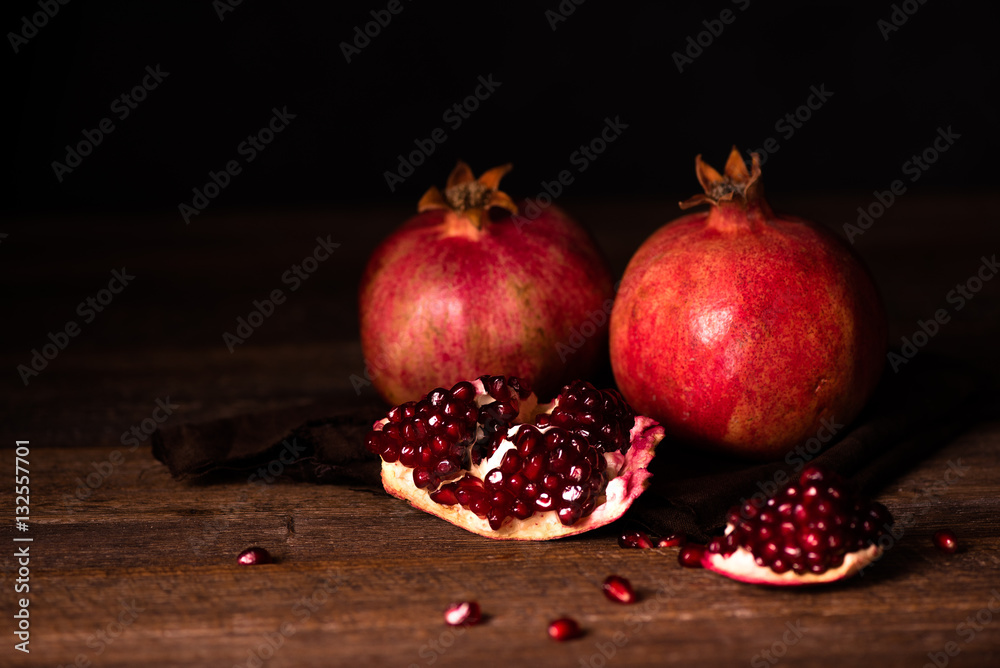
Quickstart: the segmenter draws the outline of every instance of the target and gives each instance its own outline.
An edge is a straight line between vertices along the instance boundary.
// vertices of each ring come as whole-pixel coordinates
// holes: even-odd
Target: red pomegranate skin
[[[880,297],[867,270],[842,242],[817,226],[797,218],[775,217],[761,196],[760,201],[722,201],[707,211],[684,216],[658,230],[643,244],[628,265],[612,312],[610,340],[612,367],[621,392],[637,411],[660,421],[671,435],[709,448],[755,459],[779,459],[813,436],[828,442],[832,429],[851,423],[871,395],[880,377],[887,343],[887,325]]]
[[[569,380],[588,377],[607,354],[607,324],[613,293],[610,270],[588,233],[552,205],[531,221],[494,208],[478,228],[460,213],[440,208],[415,215],[378,247],[364,272],[360,292],[362,349],[375,387],[391,405],[417,399],[435,387],[449,387],[459,380],[487,374],[515,375],[527,380],[540,398],[551,398]]]

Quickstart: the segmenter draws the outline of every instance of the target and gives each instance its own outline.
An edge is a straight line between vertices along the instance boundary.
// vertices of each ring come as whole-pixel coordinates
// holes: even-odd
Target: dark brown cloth
[[[925,353],[906,363],[896,374],[888,367],[876,395],[860,417],[851,425],[837,427],[837,433],[821,453],[812,456],[805,445],[778,463],[752,464],[714,455],[699,454],[668,440],[661,443],[651,467],[653,474],[651,488],[637,501],[626,517],[659,535],[679,532],[703,540],[723,526],[726,511],[735,503],[758,492],[770,493],[788,476],[804,468],[807,458],[839,472],[870,494],[937,447],[951,440],[981,412],[984,380],[968,368]],[[364,448],[365,435],[386,410],[380,403],[340,414],[330,412],[329,406],[316,404],[163,429],[153,434],[153,455],[167,466],[175,479],[204,479],[227,472],[269,482],[280,478],[315,482],[379,485],[379,460]]]

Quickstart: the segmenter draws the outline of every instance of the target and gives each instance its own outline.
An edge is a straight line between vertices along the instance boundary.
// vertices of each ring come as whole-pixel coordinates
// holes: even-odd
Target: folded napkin
[[[803,443],[798,453],[792,450],[784,460],[761,465],[679,448],[667,438],[660,444],[650,469],[653,475],[650,488],[638,499],[625,517],[659,535],[682,533],[703,541],[723,527],[726,510],[742,499],[767,492],[803,468],[807,460],[820,463],[852,480],[865,493],[874,494],[879,488],[934,449],[950,441],[981,412],[985,380],[965,366],[924,353],[894,373],[888,367],[877,392],[861,416],[848,426],[831,422],[822,435],[837,432],[817,454],[817,441]],[[379,484],[380,460],[365,449],[364,440],[373,423],[387,413],[385,405],[374,403],[342,413],[320,404],[260,412],[196,424],[184,424],[158,430],[152,437],[154,457],[167,465],[175,480],[205,479],[228,473],[269,481],[280,478],[320,483]]]

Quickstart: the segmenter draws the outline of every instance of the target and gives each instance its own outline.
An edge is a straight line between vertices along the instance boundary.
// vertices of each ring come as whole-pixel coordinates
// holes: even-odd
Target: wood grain
[[[266,665],[500,665],[529,658],[545,666],[601,665],[601,647],[621,666],[687,661],[720,665],[747,664],[772,644],[790,665],[853,665],[865,660],[894,665],[922,665],[950,639],[960,643],[959,665],[989,665],[1000,653],[1000,612],[966,643],[955,627],[991,603],[1000,607],[1000,534],[997,530],[1000,423],[975,428],[901,479],[881,498],[899,518],[913,513],[912,525],[879,563],[857,581],[806,591],[773,590],[735,583],[707,572],[680,569],[675,550],[621,550],[612,528],[575,539],[546,543],[496,542],[468,534],[374,490],[291,484],[266,485],[235,481],[201,487],[175,483],[145,450],[124,454],[124,461],[83,501],[74,496],[77,481],[108,460],[113,448],[38,449],[33,457],[33,479],[38,481],[32,527],[32,665],[72,664],[78,654],[100,666],[169,665],[246,665],[256,647],[268,655],[267,637],[280,646]],[[478,599],[489,619],[461,633],[445,628],[440,612],[451,599]],[[632,608],[609,603],[599,591],[600,582],[612,572],[630,578],[644,599]],[[575,616],[588,632],[584,639],[558,645],[545,638],[546,621],[564,614]],[[929,536],[942,526],[956,529],[966,550],[952,557],[934,550]],[[250,568],[236,565],[235,555],[250,544],[266,545],[278,563]],[[131,604],[140,612],[110,643],[97,633],[118,634],[117,620]],[[4,560],[4,580],[12,578],[13,559]],[[12,469],[12,452],[4,451],[3,467]],[[0,538],[10,546],[11,529],[5,526]],[[802,628],[801,639],[785,625]]]
[[[0,472],[13,471],[13,439],[31,438],[31,655],[14,652],[10,630],[15,601],[12,520],[0,522],[3,635],[0,666],[471,666],[633,666],[675,664],[707,666],[922,666],[955,641],[949,666],[997,666],[1000,653],[1000,412],[975,426],[885,489],[880,499],[904,522],[904,536],[862,578],[824,588],[790,591],[743,585],[704,571],[680,569],[675,550],[621,550],[613,527],[552,543],[503,543],[468,534],[372,489],[231,481],[208,485],[177,484],[149,454],[148,441],[133,449],[121,442],[122,434],[151,416],[157,398],[175,403],[170,424],[321,400],[343,409],[373,399],[371,387],[355,392],[350,376],[365,372],[352,314],[358,271],[377,239],[405,212],[374,210],[205,217],[181,239],[156,217],[108,222],[93,255],[79,256],[92,220],[45,220],[23,235],[51,260],[42,268],[31,253],[6,256],[14,326],[0,364],[10,371],[0,390]],[[907,195],[856,246],[869,262],[889,304],[894,342],[943,305],[947,290],[976,271],[980,257],[998,250],[989,197],[923,199]],[[309,250],[315,236],[333,230],[344,253],[234,354],[221,343],[220,334],[249,303],[275,286],[282,270]],[[124,262],[143,277],[25,389],[12,373],[107,272]],[[953,355],[1000,372],[997,314],[1000,310],[1000,283],[990,282],[926,349]],[[652,204],[595,203],[578,209],[585,222],[622,219],[641,222],[594,230],[618,271],[646,235],[677,212],[670,201]],[[836,225],[869,195],[776,200],[774,205]],[[441,612],[452,599],[476,598],[488,618],[478,627],[453,631],[444,625]],[[609,573],[629,577],[643,598],[632,608],[607,602],[598,586]],[[575,617],[587,632],[580,640],[558,645],[545,636],[546,623],[561,614]],[[238,567],[234,557],[253,543],[267,547],[279,560],[271,566]],[[965,549],[954,556],[935,551],[929,537],[944,526],[956,531]],[[5,481],[0,516],[13,518],[13,500]],[[945,213],[951,215],[946,239],[939,227]]]

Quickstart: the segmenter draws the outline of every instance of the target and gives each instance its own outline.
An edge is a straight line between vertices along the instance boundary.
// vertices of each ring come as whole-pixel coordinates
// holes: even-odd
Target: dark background
[[[49,366],[66,370],[93,351],[154,347],[227,352],[220,336],[281,282],[282,273],[312,251],[320,234],[342,247],[231,359],[256,346],[355,341],[357,280],[374,245],[407,217],[428,185],[441,184],[459,157],[479,171],[510,160],[516,167],[503,184],[512,197],[531,197],[566,168],[576,175],[557,202],[596,234],[618,274],[649,233],[680,213],[675,202],[697,192],[692,160],[698,152],[720,168],[731,145],[754,150],[772,136],[780,146],[763,167],[774,207],[810,218],[838,231],[895,179],[906,179],[902,164],[931,145],[939,129],[951,127],[961,137],[855,245],[886,295],[895,342],[943,305],[947,290],[975,273],[981,254],[996,252],[993,154],[996,150],[997,8],[989,3],[900,2],[916,12],[885,40],[877,22],[890,20],[892,2],[748,3],[631,3],[585,2],[553,30],[545,11],[559,9],[559,1],[496,5],[401,1],[403,9],[348,64],[341,49],[387,2],[243,2],[221,16],[213,2],[88,2],[73,0],[14,53],[6,36],[5,108],[15,116],[5,146],[0,278],[9,320],[3,335],[8,382],[21,386],[15,367],[76,315],[77,304],[106,285],[112,268],[125,267],[138,278]],[[928,347],[996,357],[980,324],[995,317],[984,298]],[[187,225],[177,209],[231,159],[241,159],[242,172]],[[449,138],[401,185],[390,191],[383,174],[440,126]],[[116,128],[59,183],[51,165],[108,116]],[[241,142],[267,124],[273,109],[286,107],[296,118],[248,165],[236,151]],[[599,134],[608,116],[629,127],[583,173],[570,155]],[[502,85],[456,129],[449,128],[442,115],[490,75]],[[110,106],[156,65],[170,74],[122,121]],[[736,17],[681,73],[673,59],[727,9]],[[833,94],[791,137],[775,125],[806,102],[814,85]],[[22,31],[22,17],[39,12],[38,3],[5,2],[4,33]],[[907,250],[921,215],[920,239],[941,238],[919,252]],[[982,346],[964,335],[965,328],[981,333]],[[47,370],[26,391],[46,383]]]
[[[176,206],[235,154],[238,143],[264,125],[277,105],[297,115],[290,127],[212,203],[212,208],[313,203],[411,203],[430,184],[440,182],[459,156],[478,170],[510,160],[516,164],[507,187],[527,195],[569,163],[569,153],[598,133],[606,116],[620,116],[629,132],[580,179],[578,190],[591,195],[659,195],[693,190],[692,159],[698,152],[721,164],[730,145],[752,150],[774,135],[782,146],[768,167],[768,181],[788,190],[886,187],[909,156],[929,145],[938,126],[952,126],[964,139],[926,178],[921,187],[989,186],[995,176],[983,167],[997,145],[992,98],[997,82],[995,35],[999,10],[989,3],[926,3],[885,41],[876,22],[892,14],[890,2],[782,4],[751,1],[746,11],[728,0],[704,3],[583,3],[553,31],[545,12],[560,2],[512,3],[485,12],[468,3],[401,2],[403,10],[348,64],[339,46],[388,4],[382,1],[329,3],[244,1],[220,19],[211,1],[197,2],[69,2],[15,55],[5,39],[5,59],[15,72],[5,106],[17,114],[16,132],[7,141],[13,196],[3,203],[17,212],[105,210],[176,210]],[[110,112],[111,101],[140,82],[147,64],[171,73],[72,174],[57,182],[50,164]],[[438,126],[450,136],[406,184],[390,193],[382,173]],[[444,111],[473,92],[479,75],[491,75],[503,85],[454,132],[441,121]],[[737,18],[680,74],[671,58],[727,7]],[[834,94],[791,139],[775,131],[775,122],[805,103],[813,84]],[[5,33],[20,28],[21,17],[38,11],[37,2],[6,2]]]

